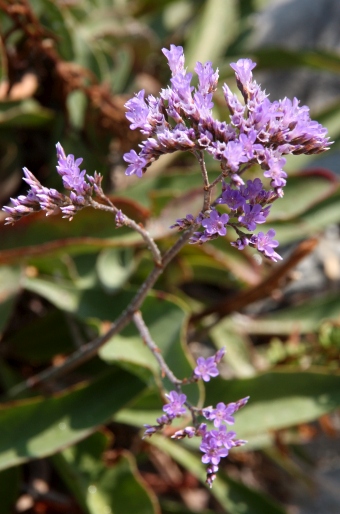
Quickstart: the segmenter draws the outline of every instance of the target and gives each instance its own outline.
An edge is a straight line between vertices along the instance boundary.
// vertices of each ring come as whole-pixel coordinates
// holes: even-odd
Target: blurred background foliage
[[[122,229],[116,231],[110,214],[84,209],[71,223],[57,217],[32,216],[11,227],[1,227],[0,274],[0,379],[3,399],[0,414],[0,498],[2,512],[113,514],[189,513],[276,514],[287,512],[339,512],[340,501],[331,485],[340,464],[329,457],[339,447],[340,251],[339,233],[340,41],[340,4],[332,0],[0,0],[0,194],[2,203],[26,191],[20,168],[27,166],[45,186],[59,188],[62,182],[56,172],[55,144],[59,140],[67,152],[83,158],[88,174],[96,170],[104,175],[105,190],[127,214],[146,225],[163,250],[173,243],[177,235],[168,228],[178,216],[199,211],[201,200],[200,175],[192,155],[172,154],[155,162],[142,180],[124,177],[123,153],[138,146],[140,134],[130,131],[124,113],[125,100],[142,88],[155,95],[166,85],[170,74],[161,49],[175,43],[184,47],[188,68],[210,59],[220,70],[220,82],[235,87],[230,63],[241,57],[252,57],[258,64],[254,76],[267,88],[271,99],[294,95],[312,107],[312,116],[327,126],[334,144],[326,156],[295,156],[286,163],[289,179],[285,197],[274,206],[268,224],[276,229],[284,260],[281,265],[263,261],[251,251],[238,252],[229,245],[229,235],[199,247],[186,246],[169,266],[141,309],[153,336],[178,376],[190,376],[195,356],[208,355],[225,345],[227,353],[220,377],[203,389],[195,387],[187,391],[192,400],[209,405],[251,396],[250,404],[237,415],[236,433],[250,442],[243,450],[231,452],[210,492],[204,487],[205,473],[195,441],[174,442],[161,436],[142,441],[142,423],[152,423],[161,412],[164,389],[154,362],[131,325],[106,344],[95,358],[62,377],[14,396],[12,387],[56,363],[104,331],[127,304],[152,267],[151,260],[138,235]],[[220,88],[215,98],[215,115],[220,119],[229,119]],[[218,164],[208,158],[210,176],[218,173]],[[320,495],[312,500],[302,499],[317,489]]]

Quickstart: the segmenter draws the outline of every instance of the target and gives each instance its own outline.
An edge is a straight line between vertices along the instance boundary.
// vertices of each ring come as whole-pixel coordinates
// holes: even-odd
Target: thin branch
[[[124,214],[124,225],[134,230],[140,234],[146,243],[153,257],[154,262],[159,266],[163,265],[162,264],[162,257],[159,249],[147,230],[130,218]],[[104,196],[103,198],[111,205],[104,205],[90,198],[90,204],[96,209],[116,214],[120,211],[112,203],[108,198]]]
[[[221,173],[212,183],[210,183],[209,187],[210,191],[217,183],[221,182],[223,178],[225,175],[225,173]]]
[[[138,309],[133,316],[133,320],[140,334],[142,339],[147,346],[154,355],[158,363],[163,374],[176,386],[181,385],[183,382],[175,376],[166,363],[157,344],[153,340],[149,331],[143,319],[141,312]]]
[[[204,212],[210,210],[211,204],[211,192],[208,175],[204,159],[204,154],[202,150],[199,151],[195,151],[194,154],[196,157],[199,163],[203,180],[204,188],[203,213]]]
[[[161,274],[163,270],[187,242],[198,227],[197,223],[187,230],[183,232],[181,236],[171,248],[163,255],[161,266],[155,264],[155,266],[137,292],[135,296],[128,306],[111,326],[109,330],[103,335],[85,344],[68,357],[63,363],[57,366],[53,366],[33,376],[9,390],[6,396],[10,398],[14,397],[29,389],[33,388],[61,376],[91,359],[106,342],[125,328],[132,319],[134,314],[141,306],[149,291],[154,285]]]

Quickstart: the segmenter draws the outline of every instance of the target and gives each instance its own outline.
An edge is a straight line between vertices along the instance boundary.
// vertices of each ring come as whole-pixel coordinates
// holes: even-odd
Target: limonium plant
[[[143,89],[126,103],[127,115],[132,130],[138,129],[145,137],[138,152],[133,149],[123,156],[127,165],[126,174],[142,178],[152,163],[164,154],[178,151],[192,153],[197,160],[202,180],[202,207],[199,213],[189,213],[183,218],[175,220],[171,228],[181,231],[174,245],[162,254],[154,240],[145,228],[117,208],[105,194],[101,186],[102,176],[95,172],[92,176],[81,169],[82,159],[66,154],[60,143],[56,144],[57,156],[57,172],[61,177],[66,193],[43,186],[27,168],[23,169],[25,181],[30,188],[27,194],[12,200],[12,205],[3,208],[7,214],[6,223],[13,224],[25,216],[43,210],[48,215],[59,213],[70,221],[82,208],[90,207],[111,212],[115,217],[116,227],[126,226],[138,232],[150,250],[155,266],[130,303],[105,334],[79,348],[61,364],[48,369],[29,379],[29,385],[33,386],[66,372],[95,355],[100,347],[132,321],[136,326],[143,340],[155,357],[162,373],[173,385],[173,390],[168,392],[162,414],[153,425],[145,425],[144,437],[148,437],[161,430],[175,419],[191,414],[192,424],[173,432],[173,439],[199,437],[203,463],[207,464],[207,483],[211,486],[218,470],[220,460],[228,455],[230,449],[244,444],[228,426],[234,424],[234,414],[247,403],[248,397],[226,404],[221,401],[217,405],[200,408],[191,405],[183,391],[186,385],[201,380],[207,382],[219,374],[218,366],[224,355],[224,348],[209,358],[199,357],[191,377],[179,379],[167,365],[143,320],[140,308],[147,295],[165,268],[185,244],[202,244],[224,236],[231,230],[235,235],[232,245],[239,251],[250,245],[273,262],[282,259],[276,250],[279,244],[271,227],[266,232],[257,228],[266,222],[272,203],[283,196],[287,178],[284,168],[288,154],[317,154],[327,150],[330,144],[326,128],[310,118],[308,107],[299,105],[299,100],[286,98],[272,102],[254,79],[252,70],[257,65],[249,59],[241,59],[232,65],[240,95],[235,95],[225,83],[223,93],[230,114],[228,121],[219,121],[213,117],[213,95],[217,88],[219,70],[214,70],[210,62],[196,64],[197,87],[191,85],[193,74],[186,71],[183,48],[172,44],[169,49],[162,49],[171,70],[170,85],[157,96],[147,95]],[[205,158],[207,154],[220,163],[220,175],[210,182]],[[244,173],[256,165],[263,170],[263,179],[243,180]]]

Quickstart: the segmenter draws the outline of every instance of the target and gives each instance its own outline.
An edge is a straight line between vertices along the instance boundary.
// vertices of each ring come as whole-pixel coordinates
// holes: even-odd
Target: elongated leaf
[[[21,287],[21,270],[18,268],[12,268],[5,266],[0,268],[0,334],[4,329],[9,317],[10,316],[15,303],[17,295]]]
[[[233,318],[235,324],[239,330],[245,330],[251,334],[288,335],[295,331],[302,333],[306,333],[315,331],[323,320],[332,319],[338,319],[340,312],[340,299],[338,294],[331,293],[315,298],[300,305],[289,307],[276,312],[253,319],[246,316],[242,316]]]
[[[183,342],[183,331],[186,318],[186,313],[181,302],[177,302],[173,296],[163,294],[159,298],[155,292],[146,299],[141,310],[146,324],[153,339],[156,343],[170,369],[175,370],[176,375],[182,378],[191,376],[192,368],[189,362],[190,357],[186,346]],[[142,342],[141,337],[134,325],[130,324],[123,332],[104,345],[99,354],[106,362],[125,362],[144,367],[159,376],[160,370],[156,360],[147,347]],[[192,402],[198,402],[200,387],[194,384],[186,388],[186,393]],[[165,380],[165,384],[172,388],[171,384]]]
[[[86,289],[82,291],[69,282],[62,282],[56,283],[52,280],[44,279],[33,279],[25,278],[25,285],[28,289],[39,294],[61,309],[74,314],[86,321],[95,318],[106,321],[114,321],[129,304],[137,291],[127,290],[114,294],[110,294],[99,288]],[[190,376],[193,371],[188,361],[189,355],[182,342],[182,333],[186,317],[185,305],[181,302],[177,301],[173,296],[164,294],[160,295],[151,292],[141,308],[144,320],[150,331],[151,335],[161,351],[170,368],[176,369],[176,373],[181,377]],[[100,357],[109,362],[123,362],[141,365],[154,372],[159,372],[159,368],[149,349],[142,342],[141,337],[134,325],[130,324],[122,333],[116,336],[100,350]],[[191,390],[197,390],[194,385]]]
[[[190,36],[186,46],[186,62],[190,69],[194,67],[197,61],[203,62],[210,61],[215,61],[223,52],[235,36],[237,28],[237,3],[233,0],[226,2],[223,0],[206,0],[205,4],[196,24],[192,28],[190,32]]]
[[[223,320],[219,323],[211,330],[210,334],[213,341],[218,349],[226,347],[227,351],[224,359],[234,371],[237,377],[246,377],[253,376],[256,372],[251,360],[251,348],[246,338],[246,335],[241,332],[238,332],[232,328],[228,320]]]
[[[336,374],[332,375],[322,371],[293,371],[288,368],[281,371],[264,373],[252,378],[237,380],[223,380],[219,378],[213,380],[206,385],[206,403],[216,405],[219,401],[228,402],[237,400],[246,396],[250,396],[249,403],[235,415],[236,419],[235,429],[239,437],[247,440],[271,430],[277,430],[312,421],[327,413],[332,411],[340,406],[340,375]]]
[[[48,255],[60,256],[66,253],[95,252],[100,249],[140,245],[145,244],[140,236],[135,231],[120,229],[116,231],[113,214],[88,208],[80,211],[71,223],[59,216],[47,217],[42,212],[25,218],[12,227],[0,226],[1,242],[0,262],[12,264],[14,260],[26,260],[32,257]],[[138,222],[144,220],[148,211],[141,207],[136,202],[118,198],[111,198],[114,204]]]
[[[289,177],[285,191],[284,197],[278,201],[272,206],[270,214],[270,221],[275,221],[280,220],[291,219],[303,213],[329,196],[336,191],[338,183],[338,179],[336,175],[326,170],[318,169],[307,170]]]
[[[112,415],[123,407],[144,389],[144,385],[137,377],[122,370],[109,373],[90,384],[85,385],[51,398],[38,398],[16,402],[12,405],[4,405],[0,411],[1,438],[0,443],[0,470],[13,466],[31,459],[51,455],[72,444],[83,439],[94,431],[101,424],[106,422]]]
[[[19,103],[15,103],[10,107],[5,110],[4,109],[0,110],[0,128],[31,126],[38,126],[43,125],[49,122],[53,119],[53,112],[49,109],[40,106],[35,100],[27,99]]]
[[[125,283],[134,270],[136,265],[136,264],[133,260],[133,252],[129,249],[112,249],[108,250],[104,250],[99,257],[96,264],[96,269],[101,282],[107,290],[114,292],[120,289]]]
[[[20,475],[21,475],[19,467],[13,467],[13,468],[1,471],[0,474],[0,492],[1,510],[2,514],[12,514],[14,511],[14,506],[18,496],[20,489]]]
[[[119,514],[123,512],[135,512],[147,514],[160,514],[157,498],[147,489],[138,472],[133,456],[126,451],[121,453],[116,461],[108,467],[103,461],[103,454],[107,444],[107,438],[104,434],[97,432],[78,444],[65,450],[60,454],[55,456],[51,459],[66,483],[86,512],[90,514]]]
[[[293,221],[280,222],[274,222],[270,224],[276,230],[276,237],[280,242],[280,244],[290,243],[294,241],[313,236],[318,232],[325,229],[329,224],[339,223],[340,219],[340,204],[339,200],[340,196],[340,190],[338,189],[333,195],[317,204],[306,211]]]

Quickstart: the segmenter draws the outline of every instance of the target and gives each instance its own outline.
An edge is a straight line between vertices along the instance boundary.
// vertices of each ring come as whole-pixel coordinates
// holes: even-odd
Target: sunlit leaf
[[[116,412],[124,406],[143,390],[144,385],[137,377],[121,370],[106,374],[92,383],[83,385],[54,397],[46,398],[36,398],[29,400],[18,401],[12,404],[2,406],[0,413],[0,422],[2,436],[0,442],[0,469],[4,469],[26,461],[30,459],[43,457],[54,454],[62,449],[83,439],[94,431],[100,425],[104,423]]]
[[[203,62],[210,61],[215,61],[224,51],[229,43],[233,40],[237,31],[237,2],[230,0],[226,2],[223,0],[206,0],[196,23],[191,28],[186,47],[186,63],[190,69],[194,67],[197,61]]]
[[[340,406],[340,376],[336,374],[331,375],[323,370],[317,371],[295,371],[288,368],[281,371],[263,373],[251,378],[236,380],[223,380],[219,378],[213,380],[206,385],[207,403],[213,405],[221,401],[228,402],[237,400],[250,395],[249,403],[235,415],[235,430],[240,438],[249,440],[264,432],[278,430],[299,424],[312,421],[327,413],[332,411]]]
[[[129,249],[113,249],[111,250],[105,250],[100,254],[96,264],[96,269],[101,283],[110,291],[114,292],[121,288],[125,283],[133,271],[136,264],[133,259],[133,252]]]

